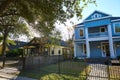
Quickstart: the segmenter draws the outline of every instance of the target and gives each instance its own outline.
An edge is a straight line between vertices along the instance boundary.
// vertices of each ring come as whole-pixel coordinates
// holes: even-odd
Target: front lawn
[[[36,69],[28,70],[20,71],[22,72],[18,75],[22,76],[29,77],[41,80],[84,80],[86,77],[86,73],[89,73],[90,69],[86,63],[82,62],[67,61],[63,62],[61,62],[59,67],[59,64],[54,64],[46,66],[45,67]]]

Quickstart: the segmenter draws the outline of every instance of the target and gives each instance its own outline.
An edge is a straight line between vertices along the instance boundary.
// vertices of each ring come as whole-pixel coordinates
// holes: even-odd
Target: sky
[[[93,5],[95,4],[90,4],[85,8],[84,9],[82,13],[83,16],[81,20],[78,21],[76,17],[72,18],[74,19],[69,20],[66,22],[67,26],[66,26],[62,24],[60,25],[56,24],[56,28],[60,30],[61,32],[61,34],[63,38],[61,39],[65,40],[69,39],[69,35],[71,37],[74,32],[74,29],[71,27],[74,25],[69,22],[72,21],[75,23],[73,24],[77,24],[81,22],[93,12],[96,10],[109,14],[110,14],[115,17],[118,16],[120,17],[120,0],[96,0],[97,6]],[[69,27],[69,31],[68,29]]]

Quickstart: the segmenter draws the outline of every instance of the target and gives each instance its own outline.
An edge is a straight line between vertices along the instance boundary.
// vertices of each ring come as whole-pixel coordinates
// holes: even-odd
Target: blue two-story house
[[[113,17],[110,15],[99,11],[95,11],[87,17],[82,23],[76,25],[75,31],[74,46],[74,57],[83,58],[83,57],[92,58],[100,58],[104,57],[117,58],[115,57],[120,56],[120,17]]]

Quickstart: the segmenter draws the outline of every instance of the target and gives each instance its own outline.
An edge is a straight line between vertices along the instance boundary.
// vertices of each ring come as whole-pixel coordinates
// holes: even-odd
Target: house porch
[[[118,57],[116,56],[120,56],[120,42],[118,41],[113,40],[113,48],[114,52],[112,53],[110,49],[110,46],[112,45],[110,45],[108,40],[104,40],[102,41],[91,41],[89,42],[90,52],[90,58],[103,58],[108,57],[113,58],[113,54],[115,59],[116,58]],[[73,56],[77,56],[79,58],[87,58],[87,54],[86,43],[85,42],[77,43],[79,42],[75,43],[75,52],[77,54]]]

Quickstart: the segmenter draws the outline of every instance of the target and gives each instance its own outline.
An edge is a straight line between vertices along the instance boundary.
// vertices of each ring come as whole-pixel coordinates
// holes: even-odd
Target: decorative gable
[[[91,20],[101,18],[111,16],[111,15],[98,11],[95,11],[84,20]]]

